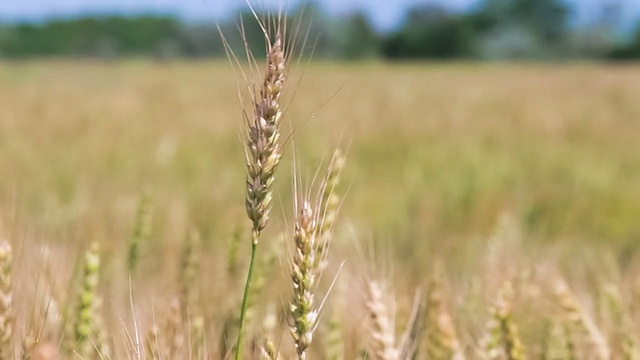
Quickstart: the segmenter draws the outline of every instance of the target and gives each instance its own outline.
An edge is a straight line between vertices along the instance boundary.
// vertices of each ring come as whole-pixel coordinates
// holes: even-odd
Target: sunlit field
[[[283,360],[297,356],[290,328],[291,275],[294,229],[294,192],[318,192],[336,147],[346,156],[335,192],[339,208],[314,302],[320,313],[308,354],[308,359],[524,359],[639,359],[640,297],[640,67],[633,65],[564,64],[292,63],[283,99],[282,140],[285,152],[276,174],[271,220],[261,236],[247,323],[245,358],[259,358],[270,341]],[[249,260],[251,223],[245,213],[245,128],[239,94],[245,86],[242,74],[226,62],[158,62],[138,60],[107,62],[55,60],[0,63],[0,236],[13,245],[13,285],[5,286],[8,266],[0,265],[2,299],[15,291],[12,310],[0,302],[0,329],[10,325],[12,333],[0,338],[4,358],[58,359],[75,358],[205,359],[231,357],[235,343],[240,305]],[[386,330],[374,310],[383,307],[390,320]],[[396,352],[385,358],[378,338]],[[248,79],[261,81],[264,75],[248,73]],[[383,289],[376,307],[376,286]]]

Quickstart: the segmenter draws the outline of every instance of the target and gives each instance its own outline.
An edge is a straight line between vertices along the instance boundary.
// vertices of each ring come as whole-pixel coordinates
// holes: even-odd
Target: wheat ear
[[[385,290],[381,284],[372,280],[367,282],[367,296],[366,307],[369,315],[370,323],[370,330],[372,358],[378,360],[400,360],[400,354],[395,344],[395,339],[394,320],[389,311],[383,295]]]
[[[252,241],[257,243],[260,232],[266,227],[271,209],[272,193],[276,169],[282,157],[282,148],[279,142],[282,113],[280,105],[280,98],[285,79],[285,54],[280,32],[278,32],[273,43],[268,47],[267,62],[267,69],[264,81],[260,90],[260,98],[255,101],[255,108],[252,120],[246,119],[248,127],[247,138],[247,183],[246,206],[247,215],[252,222]]]
[[[283,41],[283,33],[278,29],[272,42],[268,40],[267,53],[267,68],[264,80],[260,88],[260,97],[254,100],[254,110],[252,118],[245,114],[245,118],[248,128],[246,136],[246,166],[247,170],[246,191],[246,212],[252,223],[251,239],[252,249],[248,273],[245,286],[241,310],[238,338],[236,346],[236,360],[242,359],[245,316],[250,291],[258,241],[261,232],[267,225],[271,208],[273,186],[275,179],[275,172],[282,156],[282,147],[279,142],[282,111],[280,104],[280,99],[285,79],[285,49]],[[265,37],[269,35],[265,29]]]
[[[98,243],[92,243],[90,247],[84,254],[84,266],[82,282],[82,286],[80,291],[77,311],[76,315],[77,317],[74,328],[75,338],[75,349],[82,358],[92,358],[95,353],[95,348],[92,342],[95,341],[96,325],[95,326],[97,296],[99,277],[100,261]]]
[[[337,148],[334,153],[327,169],[327,172],[323,184],[320,209],[324,211],[320,215],[318,227],[318,253],[317,260],[319,269],[323,269],[327,267],[326,255],[325,255],[331,241],[331,231],[334,226],[336,219],[340,203],[340,198],[336,191],[340,181],[340,176],[346,162],[346,158],[340,148]]]
[[[291,274],[293,285],[293,297],[290,307],[293,323],[291,330],[295,343],[298,359],[305,359],[307,349],[312,341],[318,314],[318,310],[314,308],[314,291],[316,286],[317,270],[316,264],[317,248],[316,238],[317,234],[317,213],[307,200],[303,200],[299,206],[294,223],[294,244]]]

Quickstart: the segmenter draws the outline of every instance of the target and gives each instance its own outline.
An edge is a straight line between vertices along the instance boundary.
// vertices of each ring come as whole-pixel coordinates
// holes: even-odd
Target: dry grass
[[[637,358],[640,309],[635,305],[640,298],[637,219],[640,215],[640,102],[640,75],[636,66],[615,67],[584,64],[548,65],[393,65],[373,64],[315,64],[294,71],[282,126],[286,133],[296,129],[296,163],[303,178],[311,178],[321,163],[328,164],[337,143],[349,141],[349,161],[335,186],[330,180],[326,188],[340,197],[321,200],[334,206],[321,215],[334,230],[323,273],[314,280],[314,318],[294,340],[310,340],[296,348],[288,329],[298,325],[289,308],[291,284],[281,232],[292,238],[287,210],[293,201],[291,152],[286,148],[279,170],[281,180],[272,186],[274,204],[268,229],[255,215],[252,221],[261,234],[263,274],[250,310],[246,357],[288,358],[306,353],[307,358],[341,357],[324,351],[322,344],[336,342],[343,358],[401,358],[409,353],[399,350],[406,334],[429,348],[417,347],[417,358],[474,358],[486,349],[487,318],[497,339],[496,358],[545,358],[546,354],[562,354],[559,358]],[[102,351],[114,358],[217,358],[231,355],[235,341],[240,302],[251,237],[243,213],[245,161],[242,144],[243,120],[235,92],[237,78],[224,63],[183,63],[38,61],[0,64],[0,205],[1,233],[13,244],[13,305],[10,353],[17,353],[22,343],[34,359],[52,359],[69,344],[88,358]],[[436,261],[444,266],[427,295],[423,328],[412,323],[415,289],[428,288]],[[375,314],[372,347],[368,328],[361,326],[380,308],[380,298],[396,298],[384,327]],[[338,295],[339,322],[315,312],[327,295],[327,305]],[[100,243],[99,268],[85,266],[83,254],[91,243]],[[388,268],[385,292],[359,280],[380,274],[378,267]],[[567,283],[573,292],[553,296],[558,282]],[[346,259],[335,288],[330,291],[335,274]],[[495,297],[509,283],[508,297]],[[318,327],[312,343],[307,335]],[[199,232],[200,240],[187,234]]]

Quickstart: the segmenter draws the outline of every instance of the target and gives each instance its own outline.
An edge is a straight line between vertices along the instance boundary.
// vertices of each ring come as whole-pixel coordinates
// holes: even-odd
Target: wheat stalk
[[[260,89],[259,98],[253,100],[254,104],[253,116],[244,114],[245,121],[248,129],[246,135],[246,166],[247,172],[245,205],[247,214],[252,223],[251,238],[252,249],[241,309],[238,337],[236,348],[236,360],[242,359],[244,331],[246,311],[252,279],[257,248],[260,234],[268,222],[271,209],[276,169],[282,157],[282,147],[279,142],[280,134],[280,125],[283,112],[280,105],[280,100],[285,80],[285,67],[286,61],[284,41],[284,28],[279,24],[272,41],[267,41],[267,67],[265,76]],[[266,39],[270,40],[269,33],[263,28]]]

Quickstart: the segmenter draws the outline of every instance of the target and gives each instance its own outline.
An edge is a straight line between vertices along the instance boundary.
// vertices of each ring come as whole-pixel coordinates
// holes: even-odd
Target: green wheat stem
[[[250,260],[248,273],[243,294],[240,316],[239,330],[236,347],[236,354],[235,359],[238,360],[242,359],[243,348],[242,348],[244,337],[245,320],[249,301],[250,290],[252,282],[254,270],[254,266],[257,252],[258,236],[260,235],[256,232],[252,232],[252,243]]]

